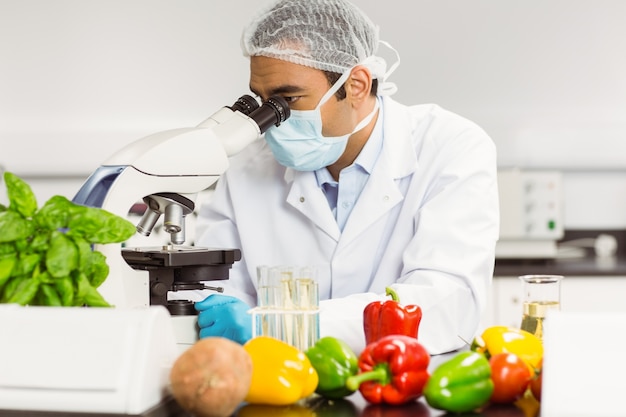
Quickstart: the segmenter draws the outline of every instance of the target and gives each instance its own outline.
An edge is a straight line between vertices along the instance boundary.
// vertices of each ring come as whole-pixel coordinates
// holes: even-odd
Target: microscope
[[[277,126],[290,116],[288,103],[281,96],[273,96],[260,105],[254,97],[243,95],[231,106],[225,106],[194,128],[184,128],[164,131],[139,139],[116,153],[102,164],[86,181],[73,199],[75,203],[104,209],[125,218],[136,203],[143,200],[146,209],[137,226],[137,233],[147,237],[163,215],[163,228],[170,236],[170,243],[160,247],[126,247],[122,244],[97,245],[93,248],[105,254],[110,269],[108,277],[98,289],[104,298],[114,306],[129,308],[162,305],[168,309],[174,321],[174,332],[178,344],[191,345],[197,340],[196,316],[192,301],[184,300],[168,300],[169,292],[196,289],[220,289],[207,286],[205,281],[226,280],[233,263],[241,259],[241,251],[236,248],[204,248],[185,245],[185,218],[195,210],[195,201],[197,194],[209,188],[228,167],[228,157],[237,153],[272,126]]]

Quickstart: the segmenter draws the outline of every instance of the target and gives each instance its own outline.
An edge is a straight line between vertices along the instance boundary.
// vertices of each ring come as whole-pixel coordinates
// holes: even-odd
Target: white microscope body
[[[114,154],[90,176],[74,198],[75,203],[102,208],[122,217],[126,217],[132,206],[143,199],[148,208],[136,230],[142,234],[148,236],[161,214],[165,214],[164,229],[171,234],[172,245],[156,248],[158,255],[176,256],[201,252],[203,248],[184,246],[184,217],[195,209],[194,202],[196,195],[211,186],[228,167],[228,157],[237,153],[273,125],[278,125],[289,116],[289,106],[281,97],[272,97],[260,106],[255,99],[249,96],[243,96],[231,107],[223,107],[195,128],[176,129],[157,133],[138,140]],[[130,266],[122,256],[122,244],[107,244],[94,247],[106,256],[110,271],[108,277],[98,289],[107,301],[117,307],[145,307],[150,305],[155,286],[151,285],[148,270],[153,269],[151,265],[138,269]],[[186,346],[198,339],[194,315],[173,316],[177,342]],[[163,288],[163,283],[159,283],[161,296],[172,288]],[[134,248],[132,252],[140,254],[143,248]],[[185,323],[176,325],[177,318]],[[228,266],[240,258],[240,253]]]

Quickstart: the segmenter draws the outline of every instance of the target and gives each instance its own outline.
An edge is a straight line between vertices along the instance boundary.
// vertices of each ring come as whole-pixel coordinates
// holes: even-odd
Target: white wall
[[[626,182],[626,24],[626,2],[619,0],[385,0],[355,0],[381,27],[381,38],[390,41],[401,54],[402,63],[392,78],[400,89],[395,98],[406,103],[436,102],[481,124],[492,136],[498,147],[500,166],[562,169],[565,173],[566,226],[571,228],[626,227]],[[247,92],[248,66],[239,49],[240,30],[256,9],[269,0],[214,1],[205,0],[0,0],[0,165],[33,181],[41,195],[59,193],[69,193],[110,154],[130,141],[156,131],[197,124],[215,110]]]

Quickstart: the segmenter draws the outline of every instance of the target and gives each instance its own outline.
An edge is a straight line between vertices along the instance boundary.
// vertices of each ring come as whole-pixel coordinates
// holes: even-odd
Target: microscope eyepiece
[[[233,111],[238,111],[246,115],[250,115],[254,111],[260,107],[256,99],[249,95],[242,95],[232,106],[228,107]]]
[[[288,104],[285,99],[279,96],[270,96],[260,107],[248,115],[256,122],[260,129],[261,133],[263,133],[270,127],[274,125],[278,126],[290,116],[290,109]]]

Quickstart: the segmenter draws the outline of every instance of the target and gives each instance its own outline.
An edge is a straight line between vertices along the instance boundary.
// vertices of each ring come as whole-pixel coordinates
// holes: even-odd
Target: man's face
[[[264,101],[273,95],[279,95],[287,101],[292,110],[313,110],[330,87],[326,74],[319,70],[277,59],[260,56],[255,56],[250,58],[250,90]],[[346,100],[338,101],[334,95],[320,108],[323,122],[323,135],[328,136],[344,135],[350,128],[344,121],[350,120],[348,112],[350,108]]]

